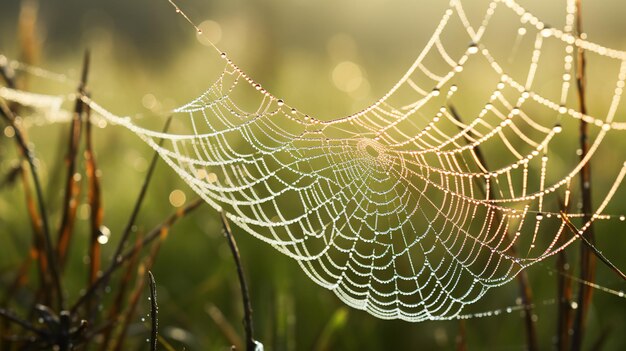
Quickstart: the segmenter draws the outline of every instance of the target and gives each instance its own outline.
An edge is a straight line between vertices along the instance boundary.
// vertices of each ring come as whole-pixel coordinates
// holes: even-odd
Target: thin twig
[[[112,273],[123,264],[131,259],[136,252],[146,246],[160,236],[168,229],[179,219],[190,213],[199,207],[205,201],[201,199],[198,199],[183,208],[178,210],[159,225],[150,231],[148,235],[142,240],[141,244],[130,249],[126,252],[118,256],[116,260],[114,260],[110,269],[104,272],[87,290],[77,301],[71,308],[72,314],[74,315],[80,306],[95,293],[95,291],[101,287],[105,281],[108,282]]]
[[[623,280],[626,281],[626,275],[616,266],[601,253],[581,232],[581,231],[576,228],[563,211],[560,214],[564,222],[570,231],[576,235],[584,244],[592,254],[593,254],[604,263],[616,274]],[[586,285],[591,282],[586,282],[585,286]]]
[[[87,105],[86,109],[85,132],[86,139],[85,143],[86,147],[85,151],[86,173],[88,180],[89,191],[88,193],[89,203],[91,210],[91,216],[90,220],[91,228],[90,259],[91,268],[89,274],[89,284],[92,284],[97,278],[98,272],[100,268],[100,244],[98,240],[99,236],[104,234],[101,231],[103,215],[102,199],[97,164],[92,144],[92,138],[90,116],[91,109]]]
[[[131,301],[126,313],[125,313],[120,333],[113,349],[115,351],[121,351],[125,339],[132,319],[138,305],[139,299],[142,293],[143,288],[145,284],[145,279],[137,279],[136,285],[134,290],[131,294]],[[137,276],[143,278],[145,272],[151,269],[162,244],[167,235],[168,229],[170,227],[164,227],[159,233],[160,240],[153,244],[150,253],[145,260],[144,264],[140,265]]]
[[[557,305],[557,318],[556,347],[558,351],[567,351],[569,343],[572,315],[571,300],[572,302],[572,280],[569,273],[570,269],[567,258],[567,254],[565,250],[560,250],[557,255],[556,270],[559,274],[557,276],[557,296],[559,297]],[[568,213],[570,203],[569,198],[565,203],[559,196],[559,206],[562,212]],[[560,236],[558,240],[561,245],[565,244],[566,240],[564,236]],[[569,191],[569,182],[567,188]]]
[[[79,152],[80,144],[80,138],[82,131],[82,119],[86,105],[80,98],[76,98],[73,117],[70,123],[67,154],[65,159],[67,171],[66,177],[62,219],[59,229],[57,248],[60,267],[63,268],[66,261],[76,219],[76,214],[78,206],[77,199],[80,191],[80,187],[75,177],[77,156]],[[82,80],[77,88],[79,96],[85,94],[90,61],[90,56],[87,50],[84,56],[82,71]]]
[[[19,325],[23,328],[37,334],[41,336],[45,336],[47,334],[46,333],[36,328],[26,321],[21,319],[11,312],[4,309],[0,308],[0,317],[1,317],[9,321]]]
[[[235,262],[242,294],[242,299],[244,311],[244,326],[246,337],[246,347],[247,351],[254,351],[256,348],[256,343],[253,336],[254,328],[253,330],[252,309],[248,287],[246,282],[242,264],[238,248],[225,213],[221,210],[220,214],[225,234],[228,240],[229,246]]]
[[[533,313],[532,290],[525,270],[521,270],[516,276],[525,313],[524,314],[525,327],[526,333],[527,347],[529,351],[535,351],[539,349],[535,325],[533,318]],[[485,169],[489,169],[485,158],[480,146],[475,146],[473,149],[477,159]],[[453,106],[449,104],[448,108],[453,116],[458,122],[463,123],[461,117]],[[492,200],[496,197],[491,186],[488,192],[479,184],[479,189]],[[509,250],[513,256],[517,257],[518,255],[515,243],[514,242],[509,246]],[[462,135],[468,144],[472,144],[465,134]],[[495,215],[499,222],[500,220],[500,213],[496,211]],[[510,237],[510,233],[507,231],[506,235]],[[478,182],[478,178],[474,177],[475,181]]]
[[[582,348],[583,338],[585,331],[586,317],[592,298],[593,290],[590,286],[583,284],[579,284],[578,307],[575,316],[573,328],[572,341],[571,345],[573,350],[579,350]],[[591,166],[589,161],[582,168],[580,172],[580,181],[582,201],[582,210],[584,223],[591,222],[592,204],[591,177]],[[580,111],[583,115],[587,115],[586,96],[586,61],[585,52],[582,47],[578,47],[577,67],[576,78],[577,87]],[[595,267],[596,265],[594,256],[588,245],[581,245],[580,250],[580,279],[592,283],[595,279]],[[588,135],[588,123],[581,118],[579,131],[580,141],[580,161],[584,160],[587,156],[589,148]],[[582,0],[576,0],[576,28],[579,39],[583,32],[582,21]],[[586,238],[593,248],[595,244],[595,238],[593,224],[592,222],[586,230]]]
[[[235,329],[230,322],[226,319],[221,311],[217,306],[211,304],[205,309],[222,334],[235,350],[242,350],[244,349],[242,340]]]
[[[118,286],[115,298],[108,312],[107,324],[102,329],[100,333],[102,336],[102,341],[99,350],[104,351],[109,350],[109,345],[112,340],[111,336],[116,323],[120,318],[120,313],[123,309],[124,303],[127,297],[126,292],[133,276],[133,269],[138,261],[141,248],[141,241],[142,237],[140,232],[136,238],[135,245],[136,249],[134,254],[129,260],[124,273]]]
[[[466,330],[465,321],[463,320],[459,320],[459,331],[457,336],[456,345],[456,350],[459,351],[467,351],[467,347]]]
[[[45,254],[49,265],[52,278],[54,291],[56,291],[57,303],[62,310],[65,304],[58,268],[58,264],[55,256],[53,250],[47,211],[45,206],[45,202],[43,198],[43,193],[38,172],[36,165],[34,153],[27,144],[20,129],[15,122],[15,117],[7,105],[4,100],[0,100],[0,114],[14,130],[16,140],[21,150],[29,165],[31,175],[35,188],[38,201],[38,206],[44,237]]]
[[[157,302],[156,283],[152,271],[148,270],[150,290],[150,295],[151,311],[150,315],[151,319],[151,326],[150,349],[152,351],[157,351],[158,323],[158,309]]]
[[[38,263],[39,289],[43,292],[50,278],[48,271],[48,262],[46,258],[45,247],[45,235],[43,231],[43,221],[38,212],[36,202],[33,197],[28,178],[26,155],[18,143],[19,152],[24,160],[16,168],[22,181],[27,209],[33,232],[31,255]],[[4,56],[0,56],[0,73],[8,87],[13,88],[18,88],[17,78],[12,70],[6,65],[7,61]],[[15,119],[17,105],[9,105],[9,109],[14,115],[11,119]],[[23,139],[27,142],[27,137],[24,131],[19,130],[23,135]],[[43,294],[44,299],[48,298],[49,294]],[[32,6],[25,4],[21,4],[24,6]],[[46,300],[46,304],[52,301]],[[25,84],[23,79],[22,84]],[[33,29],[33,27],[28,28]]]
[[[82,296],[80,300],[72,308],[72,312],[89,297],[89,300],[99,287],[106,286],[114,270],[120,266],[122,258],[122,252],[129,237],[144,199],[158,160],[159,156],[158,152],[155,151],[139,194],[130,217],[118,243],[112,260],[107,268],[98,280],[93,281],[86,294]],[[171,117],[169,117],[164,125],[163,132],[166,132],[169,128],[171,121]],[[158,145],[161,146],[164,140],[161,140]]]
[[[159,157],[159,152],[155,151],[139,194],[130,217],[122,234],[120,241],[119,241],[114,254],[114,262],[121,253],[128,239],[140,210],[153,174]],[[166,121],[162,131],[163,133],[167,132],[171,123],[172,117],[170,116]],[[165,139],[160,139],[158,146],[161,147]]]

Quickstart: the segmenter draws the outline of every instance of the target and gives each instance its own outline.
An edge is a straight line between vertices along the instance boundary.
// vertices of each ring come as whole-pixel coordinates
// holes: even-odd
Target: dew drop
[[[225,59],[227,56],[228,55],[224,52],[223,51],[220,55],[220,57]]]
[[[478,53],[479,50],[477,44],[475,43],[471,43],[468,49],[468,53],[470,54],[474,54]]]
[[[277,104],[278,106],[282,106],[284,105],[284,101],[282,99],[278,99],[280,100],[277,100]]]

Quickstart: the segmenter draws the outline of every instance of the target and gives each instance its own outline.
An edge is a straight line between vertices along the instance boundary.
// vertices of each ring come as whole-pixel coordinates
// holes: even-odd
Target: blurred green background
[[[431,35],[448,3],[444,1],[411,0],[273,1],[249,0],[219,1],[180,0],[179,4],[230,58],[274,94],[304,112],[324,119],[350,114],[376,101],[402,76]],[[83,51],[89,47],[93,56],[88,88],[96,101],[119,115],[142,113],[156,129],[163,123],[162,113],[203,93],[223,67],[216,55],[173,10],[166,0],[58,0],[39,2],[36,24],[40,51],[34,55],[36,65],[77,78]],[[460,327],[459,321],[412,323],[382,320],[344,306],[334,294],[310,282],[294,261],[277,253],[273,248],[234,228],[250,286],[257,338],[270,350],[324,350],[455,349]],[[161,250],[153,270],[158,283],[161,332],[178,349],[229,349],[230,343],[211,316],[216,307],[243,338],[241,302],[235,268],[216,212],[206,206],[176,226]],[[113,233],[112,243],[128,218],[152,153],[140,140],[120,127],[95,130],[98,163],[103,173],[104,221]],[[9,282],[11,270],[25,253],[31,240],[20,187],[0,190],[0,279]],[[518,312],[494,317],[472,319],[465,322],[467,344],[471,350],[524,350],[523,319]],[[62,161],[67,133],[65,124],[30,129],[30,135],[41,161],[47,196],[56,223],[62,198]],[[602,337],[605,350],[626,349],[626,300],[596,290],[588,324],[590,329],[585,340],[589,347]],[[613,48],[626,49],[626,5],[620,0],[584,1],[584,25],[590,39]],[[536,301],[537,325],[542,349],[552,348],[556,318],[554,261],[548,260],[528,269]],[[195,197],[173,171],[160,164],[140,215],[139,229],[149,230],[175,209],[169,198],[174,190],[184,191],[187,202]],[[20,60],[18,25],[21,0],[3,0],[0,6],[0,54]],[[619,267],[626,268],[624,225],[611,222],[598,225],[598,247]],[[493,290],[472,310],[485,311],[516,305],[517,287],[514,282]],[[65,277],[69,296],[77,297],[86,272],[79,241],[73,248],[73,262]],[[550,23],[562,23],[565,0],[549,2],[535,0],[520,3]],[[333,75],[334,69],[349,61],[363,80],[355,90]],[[598,283],[615,290],[625,290],[624,282],[599,264]],[[1,169],[6,170],[16,157],[6,140],[0,144]],[[464,1],[468,13],[478,15],[484,11],[487,1]],[[77,231],[86,243],[87,224],[84,220]],[[626,210],[626,200],[622,196],[612,208]],[[598,166],[596,181],[611,181]],[[573,260],[579,248],[575,244],[567,251]],[[147,329],[138,329],[138,340],[145,340]],[[105,245],[104,258],[109,258],[113,245]],[[32,81],[32,90],[45,90]],[[142,314],[150,307],[146,299]],[[85,218],[88,208],[78,212]]]

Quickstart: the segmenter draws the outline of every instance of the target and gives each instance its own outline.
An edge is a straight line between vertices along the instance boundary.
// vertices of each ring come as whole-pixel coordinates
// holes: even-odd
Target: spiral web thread
[[[222,53],[226,65],[221,75],[204,94],[173,112],[192,132],[184,134],[161,133],[139,127],[128,117],[116,116],[86,97],[82,97],[103,120],[125,126],[154,148],[196,193],[216,209],[225,210],[230,221],[294,259],[314,282],[334,292],[344,303],[380,318],[416,321],[459,318],[464,307],[479,300],[490,288],[506,284],[523,269],[567,247],[579,237],[567,229],[566,220],[579,221],[581,235],[593,221],[611,219],[624,220],[624,216],[604,213],[626,174],[623,154],[605,145],[613,135],[624,136],[626,123],[617,119],[626,78],[626,53],[597,45],[574,34],[575,4],[569,0],[562,30],[548,26],[512,0],[490,1],[479,26],[472,26],[460,2],[453,0],[421,54],[394,87],[373,105],[353,115],[325,121],[303,114],[257,84]],[[573,79],[577,48],[615,70],[606,110],[590,115],[579,113]],[[580,223],[583,214],[570,211],[562,215],[559,210],[572,207],[572,190],[582,167],[598,154],[618,167],[609,171],[615,180],[596,195],[603,199],[588,223]],[[578,140],[564,131],[576,128],[582,118],[593,128],[589,152],[581,161],[571,150]],[[44,97],[58,110],[58,99],[2,88],[0,96],[27,104],[45,104]],[[497,39],[507,34],[506,28],[490,23],[507,18],[515,42],[504,49]],[[488,168],[478,149],[494,153],[492,168]],[[510,61],[511,50],[523,60],[521,69]],[[459,118],[455,106],[475,104]],[[464,37],[471,45],[458,48]]]

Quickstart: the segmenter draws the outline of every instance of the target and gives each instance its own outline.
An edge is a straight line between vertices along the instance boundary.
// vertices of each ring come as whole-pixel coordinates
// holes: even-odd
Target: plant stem
[[[582,349],[583,338],[585,331],[585,322],[590,303],[592,299],[593,289],[588,285],[581,282],[594,282],[596,261],[592,251],[588,245],[581,244],[580,249],[580,275],[581,283],[579,284],[578,307],[575,314],[571,346],[573,351]],[[580,174],[580,180],[582,203],[583,223],[591,222],[592,204],[591,177],[591,166],[589,161],[582,168]],[[586,97],[586,60],[584,48],[578,47],[576,80],[580,112],[585,115],[587,114]],[[588,133],[588,123],[583,119],[581,119],[579,128],[580,156],[581,161],[585,159],[589,150]],[[582,22],[582,0],[576,0],[576,28],[579,39],[583,33]],[[593,223],[587,229],[585,234],[588,242],[591,246],[595,246],[595,237]]]
[[[536,333],[535,324],[533,320],[533,311],[532,292],[526,271],[522,270],[517,274],[516,278],[518,282],[518,286],[525,312],[524,316],[527,346],[527,350],[532,351],[538,350],[538,343]],[[476,146],[473,150],[474,150],[476,157],[485,169],[490,170],[480,147]],[[455,119],[462,123],[461,117],[453,106],[449,104],[448,108]],[[514,257],[518,256],[517,250],[514,243],[510,246],[509,251]],[[495,195],[492,188],[490,186],[488,196],[490,199],[494,199]],[[496,211],[495,214],[499,222],[501,219],[500,213]],[[478,188],[486,195],[486,190],[481,186]],[[464,138],[469,145],[471,143],[464,134]],[[507,231],[506,235],[510,237],[510,233]],[[478,181],[477,177],[473,178]]]
[[[157,350],[158,324],[158,310],[157,303],[156,284],[154,276],[150,270],[148,270],[150,291],[151,313],[150,312],[151,322],[151,327],[150,350],[155,351]]]
[[[253,331],[252,308],[247,284],[245,278],[238,248],[225,213],[221,210],[220,214],[224,229],[237,269],[242,295],[244,314],[244,325],[246,337],[246,351],[254,351],[256,348],[256,343],[253,336]]]
[[[43,193],[34,154],[28,145],[20,129],[15,122],[15,117],[7,104],[2,100],[0,100],[0,114],[14,130],[16,140],[21,150],[29,165],[31,175],[35,189],[38,201],[38,208],[40,215],[44,236],[45,254],[50,267],[54,290],[57,296],[57,303],[60,309],[64,308],[65,302],[62,290],[56,257],[53,252],[52,242],[50,234],[50,228],[48,220],[48,215],[43,197]]]

